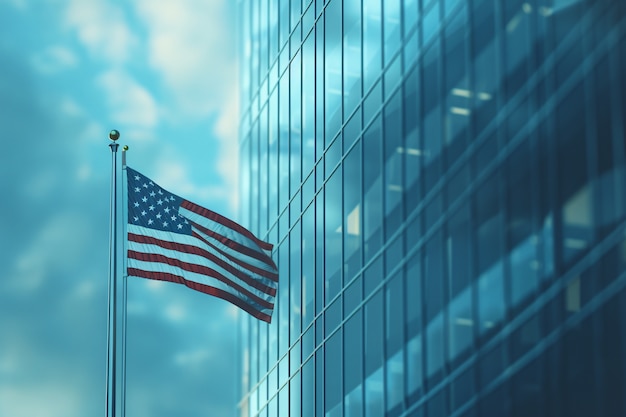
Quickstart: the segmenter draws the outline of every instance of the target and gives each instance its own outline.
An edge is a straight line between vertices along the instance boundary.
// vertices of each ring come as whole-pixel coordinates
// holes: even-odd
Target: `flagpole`
[[[110,222],[110,250],[109,254],[110,262],[109,268],[108,295],[107,338],[107,359],[106,382],[106,392],[105,417],[115,417],[116,401],[116,321],[117,271],[117,152],[119,145],[115,142],[119,139],[120,133],[116,130],[112,130],[109,134],[109,138],[114,142],[109,145],[112,153],[112,165]]]
[[[120,413],[121,417],[125,417],[126,413],[126,368],[127,346],[127,287],[128,277],[125,269],[124,268],[122,291],[122,355],[121,362],[122,360],[121,369],[122,367],[121,384]],[[128,150],[128,146],[124,145],[122,149],[122,176],[126,170],[126,153]],[[122,197],[122,205],[125,206],[125,199]],[[123,224],[127,224],[127,219],[123,218]],[[122,195],[127,195],[123,191]],[[122,177],[122,181],[124,182],[124,177]],[[121,190],[124,190],[123,185]],[[125,212],[123,209],[122,214]]]

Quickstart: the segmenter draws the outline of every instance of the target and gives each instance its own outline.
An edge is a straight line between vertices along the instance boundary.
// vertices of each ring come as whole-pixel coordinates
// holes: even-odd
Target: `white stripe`
[[[157,230],[136,225],[128,224],[127,231],[138,235],[149,236],[165,241],[173,242],[197,247],[206,250],[221,260],[247,275],[251,275],[255,277],[264,284],[270,286],[277,286],[276,282],[266,277],[257,274],[249,270],[245,267],[232,261],[216,250],[197,238],[189,235]],[[245,256],[249,259],[253,259],[262,265],[259,268],[272,273],[277,273],[277,271],[266,264],[255,259]],[[230,250],[236,258],[242,258],[243,254]],[[198,233],[213,243],[216,241],[199,232]]]
[[[218,222],[209,219],[201,215],[180,206],[179,210],[179,214],[192,221],[202,226],[244,246],[253,250],[258,253],[268,257],[272,255],[260,247],[255,241],[240,233]]]
[[[193,231],[213,245],[218,249],[234,258],[246,263],[247,264],[265,271],[274,273],[278,272],[273,267],[262,261],[229,247],[218,240],[206,234],[202,231],[192,226]],[[224,255],[215,249],[208,246],[213,252],[222,257],[228,262],[234,264],[234,262],[230,260]],[[245,266],[240,266],[240,268],[245,268]]]
[[[185,217],[201,225],[243,245],[244,246],[251,248],[260,253],[266,254],[266,251],[259,246],[257,242],[234,229],[223,224],[212,220],[202,215],[189,210],[181,206],[179,209],[179,213]]]
[[[262,299],[269,301],[273,296],[251,286],[247,283],[227,271],[218,265],[201,256],[163,248],[157,245],[140,243],[129,241],[128,244],[128,249],[147,254],[156,254],[179,260],[181,262],[208,267],[223,275],[227,279],[239,285],[248,291]],[[250,277],[258,281],[257,276]]]
[[[265,308],[257,304],[254,300],[231,287],[214,278],[207,276],[190,272],[177,267],[172,266],[165,264],[153,262],[141,261],[129,258],[128,261],[128,267],[151,272],[155,272],[166,273],[184,277],[185,280],[217,288],[233,295],[247,304],[251,305],[251,307],[266,314],[271,315],[272,309]]]

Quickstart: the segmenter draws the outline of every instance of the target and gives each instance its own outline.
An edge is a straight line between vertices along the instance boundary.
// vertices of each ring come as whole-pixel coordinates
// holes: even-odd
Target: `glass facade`
[[[281,278],[272,325],[244,316],[241,327],[243,374],[240,410],[244,417],[469,416],[626,416],[626,141],[626,2],[618,0],[240,0],[241,68],[240,183],[244,225],[273,244]]]

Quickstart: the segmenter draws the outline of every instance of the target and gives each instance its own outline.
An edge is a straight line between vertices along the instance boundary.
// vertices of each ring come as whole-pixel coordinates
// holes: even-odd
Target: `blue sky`
[[[110,155],[107,134],[113,127],[121,132],[120,144],[129,146],[128,164],[174,193],[236,219],[238,214],[237,191],[237,128],[238,122],[236,1],[224,0],[144,0],[120,1],[94,0],[0,0],[0,128],[2,139],[0,235],[2,239],[0,289],[0,416],[76,417],[103,415],[106,347],[106,293],[108,270]],[[132,416],[235,416],[239,376],[236,346],[237,310],[225,302],[176,285],[133,279],[129,281],[127,409]]]

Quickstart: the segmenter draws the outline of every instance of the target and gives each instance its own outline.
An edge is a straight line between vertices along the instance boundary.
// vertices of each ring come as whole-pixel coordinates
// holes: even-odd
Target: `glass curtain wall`
[[[242,381],[240,411],[241,417],[470,416],[626,416],[626,121],[626,2],[608,0],[239,0],[241,117],[240,132],[242,224],[274,244],[280,279],[274,316],[270,326],[244,315],[241,321]]]

